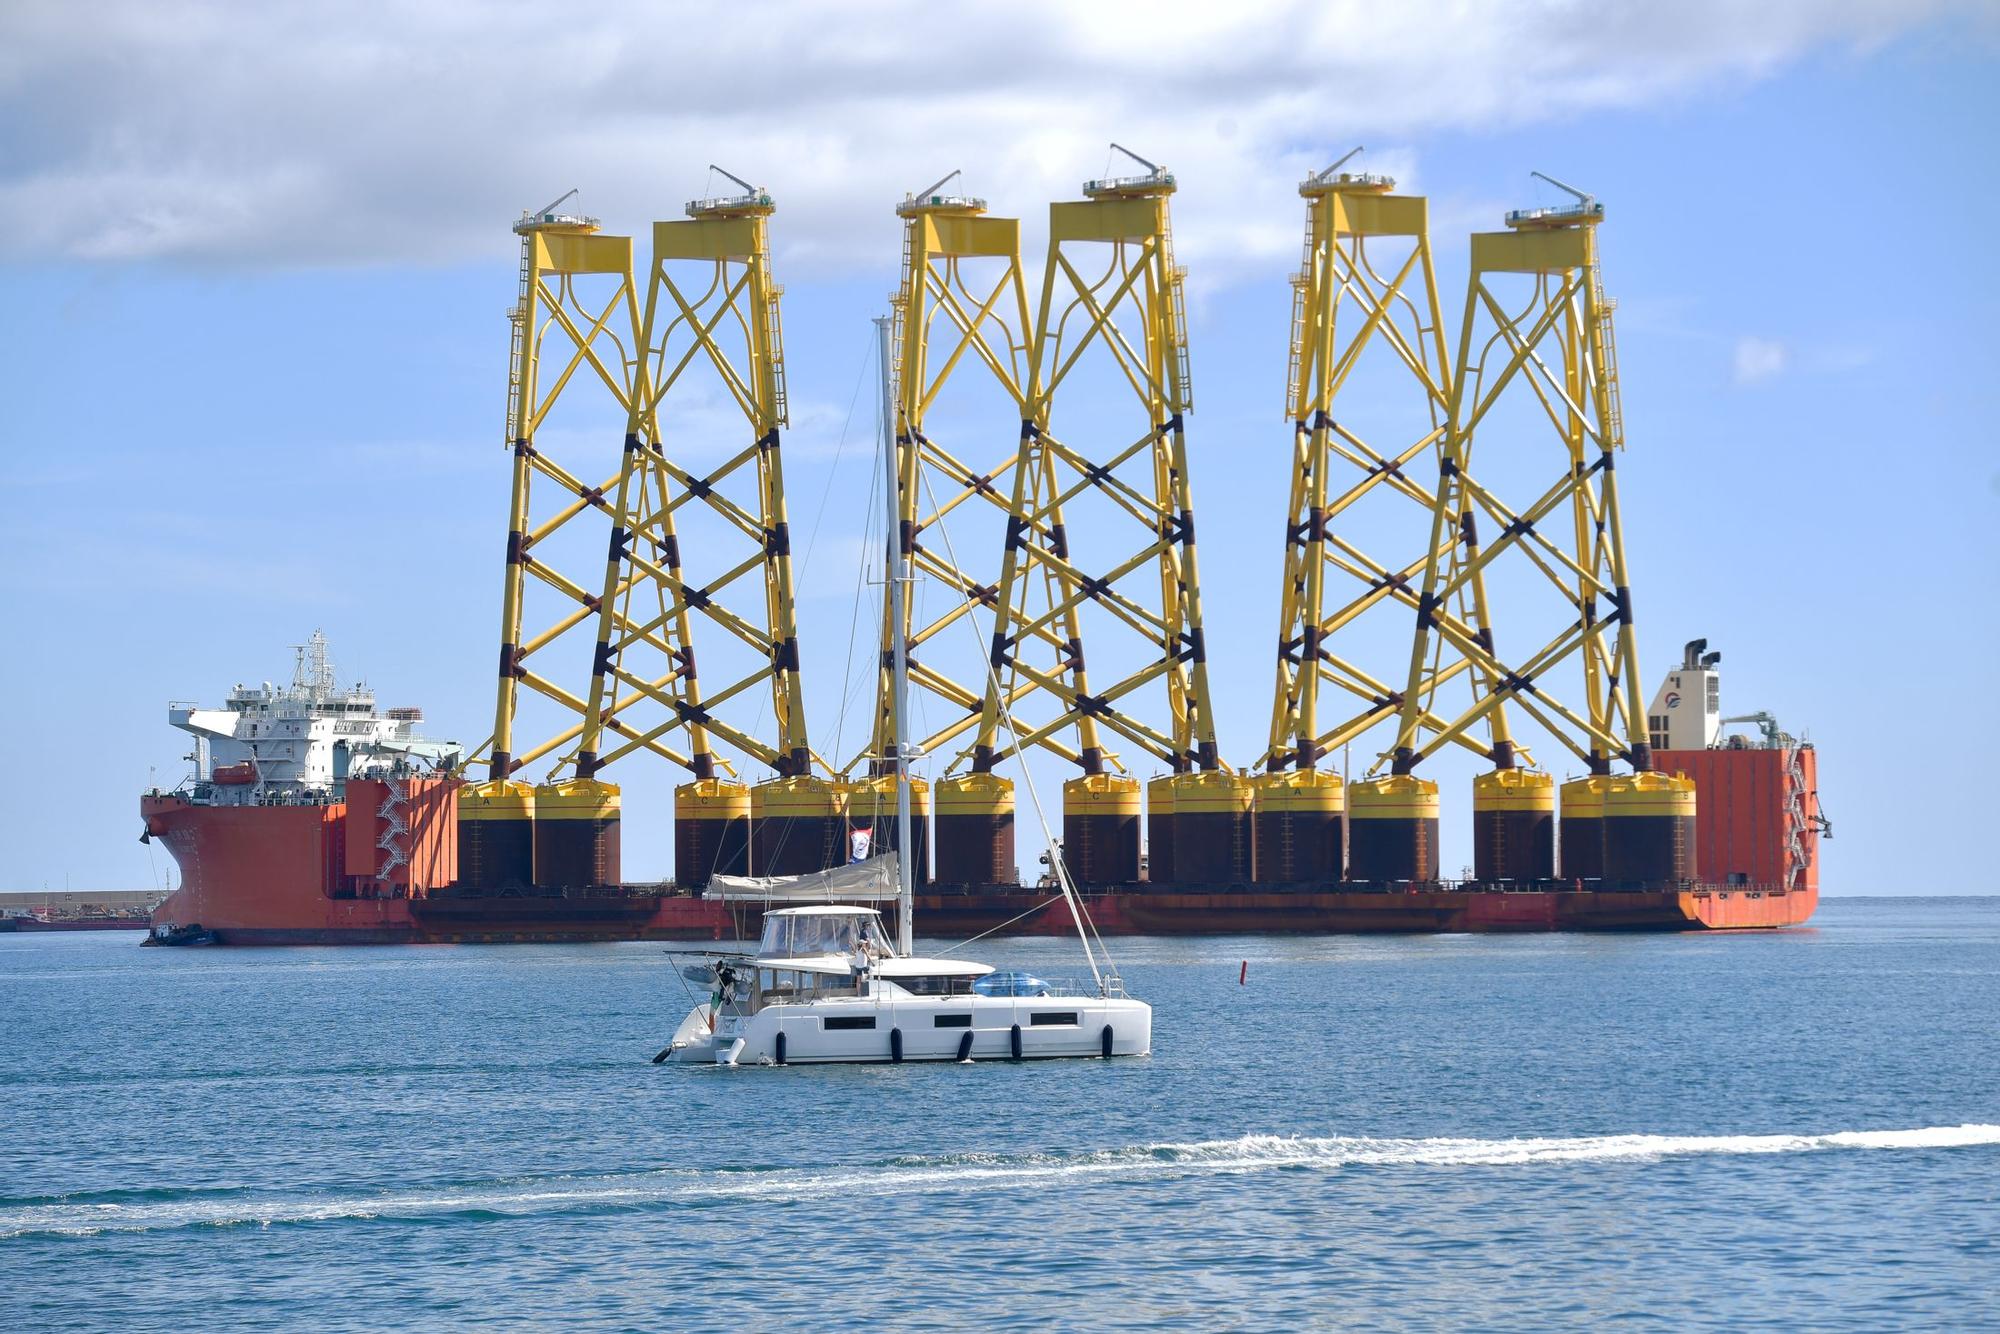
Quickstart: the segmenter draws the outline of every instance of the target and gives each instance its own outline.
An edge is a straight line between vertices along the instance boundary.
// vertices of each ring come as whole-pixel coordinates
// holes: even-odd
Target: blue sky
[[[683,104],[626,75],[655,18],[596,18],[537,55],[561,67],[539,128],[518,134],[468,111],[458,89],[512,76],[534,18],[511,7],[482,45],[417,9],[228,25],[199,5],[170,25],[117,6],[92,35],[54,6],[10,12],[0,80],[0,196],[17,222],[3,270],[12,313],[0,330],[0,608],[10,629],[0,680],[14,717],[0,737],[0,888],[147,886],[166,859],[137,843],[136,792],[186,771],[164,704],[289,671],[289,645],[323,626],[344,675],[365,674],[388,703],[421,703],[435,732],[476,743],[488,731],[507,469],[500,442],[515,213],[574,184],[611,230],[638,233],[700,192],[713,159],[772,188],[794,412],[788,467],[795,541],[813,543],[800,600],[813,736],[832,748],[871,465],[870,387],[847,416],[897,260],[896,198],[957,165],[997,211],[1029,220],[1103,168],[1106,140],[1128,141],[1178,172],[1179,249],[1194,291],[1192,461],[1223,751],[1239,763],[1261,751],[1269,712],[1289,431],[1280,414],[1300,174],[1366,141],[1365,163],[1430,196],[1446,318],[1459,319],[1468,231],[1496,227],[1501,209],[1552,199],[1531,168],[1583,183],[1605,201],[1604,276],[1616,298],[1629,451],[1620,466],[1648,693],[1691,636],[1723,649],[1726,710],[1770,709],[1820,746],[1830,892],[1987,891],[1989,764],[1972,728],[1995,693],[2000,464],[1992,450],[1994,262],[1995,29],[1990,11],[1796,4],[1755,25],[1721,7],[1663,20],[1644,8],[1547,6],[1376,22],[1363,66],[1319,26],[1285,40],[1313,9],[1244,12],[1139,69],[1108,62],[1064,104],[1010,66],[1009,49],[1112,52],[1118,35],[1033,5],[1009,32],[959,34],[937,58],[967,62],[963,77],[859,94],[842,80],[899,61],[893,5],[845,36],[835,58],[790,55],[811,17],[793,10],[728,50],[778,76],[767,106],[692,89]],[[627,874],[670,873],[670,772],[632,760],[625,770]],[[1470,860],[1465,766],[1445,766],[1447,868]],[[1423,39],[1450,19],[1461,49],[1442,55]],[[987,453],[1005,452],[1012,428],[995,419]],[[175,92],[172,68],[214,75]]]

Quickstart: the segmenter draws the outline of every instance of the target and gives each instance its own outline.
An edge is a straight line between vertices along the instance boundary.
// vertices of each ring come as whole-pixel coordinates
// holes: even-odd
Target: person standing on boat
[[[711,1002],[711,1014],[709,1025],[712,1032],[723,1013],[725,1008],[734,1001],[737,981],[735,970],[727,964],[719,964],[716,969],[715,987]]]

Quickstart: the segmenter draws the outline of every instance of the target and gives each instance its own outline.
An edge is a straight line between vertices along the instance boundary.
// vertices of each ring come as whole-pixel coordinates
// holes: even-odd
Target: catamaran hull
[[[706,1005],[692,1010],[676,1034],[670,1058],[681,1063],[751,1065],[1078,1058],[1150,1055],[1151,1010],[1143,1003],[1127,999],[1068,997],[1013,998],[957,997],[935,1001],[872,1001],[770,1006],[744,1019],[724,1015],[716,1031],[709,1032]]]

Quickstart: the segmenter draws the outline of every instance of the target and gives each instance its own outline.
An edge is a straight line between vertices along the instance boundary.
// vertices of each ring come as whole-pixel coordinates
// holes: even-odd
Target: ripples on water
[[[8,1327],[598,1322],[634,1326],[946,1325],[1637,1324],[1975,1325],[2000,1320],[2000,901],[1832,901],[1811,930],[1757,936],[1276,938],[1112,942],[1134,990],[1156,1004],[1156,1054],[1151,1060],[729,1071],[647,1063],[689,1001],[657,946],[141,952],[126,935],[0,937],[0,1266],[0,1321]],[[1074,947],[1023,940],[984,951],[994,959],[1062,972]]]

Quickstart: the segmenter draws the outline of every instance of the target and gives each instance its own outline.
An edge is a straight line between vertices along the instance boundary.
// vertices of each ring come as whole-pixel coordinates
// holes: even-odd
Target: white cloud
[[[635,227],[699,192],[710,160],[773,187],[782,207],[776,237],[784,269],[802,274],[877,264],[893,239],[893,201],[955,165],[1001,211],[1034,212],[1033,201],[1074,196],[1080,177],[1097,172],[1113,137],[1166,161],[1185,183],[1176,204],[1180,251],[1221,281],[1225,255],[1261,268],[1290,262],[1296,247],[1294,181],[1359,141],[1370,144],[1369,167],[1413,170],[1407,139],[1439,128],[1478,128],[1651,101],[1717,81],[1758,77],[1816,45],[1878,42],[1952,0],[1696,0],[1676,6],[1555,0],[1499,5],[1420,0],[1390,7],[1361,0],[1099,3],[1034,0],[945,11],[919,0],[836,6],[805,0],[759,4],[610,4],[581,7],[440,0],[241,6],[214,0],[15,0],[0,13],[0,192],[19,253],[229,265],[443,262],[509,253],[508,220],[572,184],[614,226]]]
[[[1738,339],[1734,349],[1733,366],[1734,380],[1740,385],[1755,384],[1784,372],[1791,358],[1787,345],[1780,341],[1744,335]]]

